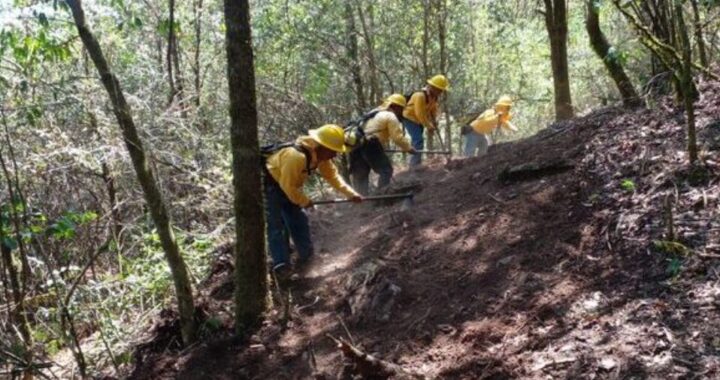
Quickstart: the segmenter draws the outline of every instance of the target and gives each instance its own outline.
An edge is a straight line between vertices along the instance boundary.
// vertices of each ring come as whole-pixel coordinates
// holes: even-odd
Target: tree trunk
[[[600,27],[599,18],[599,10],[596,6],[596,0],[587,0],[587,6],[586,27],[592,48],[605,65],[616,85],[626,107],[637,107],[643,104],[631,81],[625,72],[623,67],[618,58],[610,55],[611,46],[607,40]]]
[[[352,0],[345,0],[345,6],[347,54],[347,58],[350,69],[352,83],[355,90],[356,100],[356,111],[361,114],[366,111],[366,105],[362,78],[362,74],[360,62],[358,60],[358,45],[357,30],[351,2]]]
[[[169,9],[168,32],[167,40],[166,59],[166,64],[168,76],[168,83],[170,91],[168,104],[172,104],[177,94],[177,90],[175,85],[174,70],[174,66],[172,58],[174,42],[175,33],[174,32],[174,0],[169,0]]]
[[[690,164],[693,165],[698,161],[698,153],[694,109],[694,102],[697,92],[693,82],[692,73],[692,48],[690,44],[690,40],[684,19],[682,5],[678,0],[675,4],[675,15],[677,22],[677,30],[681,41],[682,49],[683,63],[681,81],[681,86],[686,115],[688,132],[687,133],[687,147]]]
[[[201,70],[200,68],[201,64],[200,60],[201,44],[202,30],[201,26],[203,6],[203,0],[196,0],[193,2],[194,16],[195,42],[194,61],[193,70],[194,74],[195,98],[195,105],[198,110],[201,105]]]
[[[262,161],[259,150],[258,139],[255,79],[249,5],[247,0],[224,0],[224,7],[226,26],[226,48],[227,54],[231,125],[230,129],[233,160],[233,185],[235,194],[234,207],[236,222],[236,241],[235,250],[236,258],[235,283],[236,331],[240,334],[247,328],[256,325],[261,315],[269,305],[267,282],[267,269],[265,257],[265,224],[261,178]]]
[[[23,341],[23,359],[29,364],[33,362],[32,339],[29,326],[25,315],[24,293],[19,282],[17,270],[12,259],[11,249],[3,243],[5,236],[3,236],[2,228],[0,228],[0,250],[2,255],[3,265],[7,270],[7,274],[10,280],[9,284],[12,290],[12,301],[8,299],[10,319],[17,328]],[[23,375],[23,380],[30,380],[33,378],[32,371],[26,371]],[[6,282],[4,286],[9,286]]]
[[[171,227],[171,223],[157,182],[151,170],[143,147],[132,117],[130,108],[126,101],[119,82],[110,69],[99,44],[86,24],[84,12],[80,0],[65,0],[71,10],[80,37],[96,67],[102,82],[107,91],[113,107],[113,111],[120,127],[139,182],[149,209],[171,271],[177,296],[183,342],[187,345],[195,341],[197,336],[192,290],[187,268],[181,255]]]
[[[360,18],[365,43],[367,50],[367,54],[369,70],[370,86],[371,87],[370,102],[376,104],[380,99],[382,95],[381,92],[378,77],[378,71],[374,49],[374,39],[372,33],[372,27],[368,25],[362,5],[366,3],[358,1],[357,5],[359,18]],[[368,17],[372,20],[374,10],[371,2],[368,8]]]
[[[544,0],[545,6],[545,19],[550,41],[555,103],[556,120],[564,120],[572,118],[574,114],[572,105],[569,78],[567,51],[567,39],[568,35],[567,16],[567,7],[566,0]]]
[[[447,74],[449,63],[446,43],[447,29],[447,20],[448,16],[447,5],[447,0],[438,0],[437,4],[438,8],[437,11],[438,39],[440,51],[440,73]],[[446,146],[444,148],[452,153],[452,132],[449,108],[449,97],[448,93],[444,93],[445,100],[443,103],[443,110],[445,118],[445,142]]]
[[[690,0],[691,6],[692,4],[694,23],[694,31],[696,42],[698,47],[698,51],[700,62],[703,67],[708,67],[709,62],[708,61],[704,39],[704,34],[703,32],[697,0]]]
[[[170,104],[177,99],[181,112],[183,118],[187,118],[187,109],[185,104],[183,80],[181,73],[180,65],[179,52],[176,32],[175,11],[175,0],[169,0],[169,28],[168,35],[167,58],[168,70],[171,93],[170,94]]]
[[[423,0],[423,24],[422,47],[421,55],[423,71],[423,81],[431,76],[429,59],[430,39],[431,5],[430,0]],[[435,149],[435,139],[434,132],[428,131],[427,136],[427,147],[430,151]]]

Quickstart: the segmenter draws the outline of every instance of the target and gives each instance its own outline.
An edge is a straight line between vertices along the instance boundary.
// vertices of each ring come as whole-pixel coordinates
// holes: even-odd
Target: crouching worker
[[[490,134],[499,127],[511,131],[517,131],[517,129],[510,121],[512,117],[510,110],[513,104],[512,99],[508,96],[502,96],[497,102],[493,109],[488,109],[478,116],[470,125],[463,128],[463,133],[465,137],[465,141],[464,154],[466,157],[479,156],[486,154],[491,143],[491,139]]]
[[[266,216],[268,245],[273,262],[273,269],[276,273],[285,272],[290,269],[289,248],[289,241],[285,235],[287,231],[292,239],[299,255],[298,263],[305,264],[314,253],[307,215],[303,209],[313,207],[313,203],[303,191],[303,187],[310,174],[315,170],[333,187],[354,202],[361,202],[363,198],[341,178],[332,160],[337,154],[346,152],[343,129],[336,125],[325,125],[319,128],[309,131],[309,135],[299,137],[296,142],[263,147],[263,156],[267,157],[265,163],[264,187],[266,202]]]
[[[357,126],[360,130],[356,131],[351,128],[346,133],[346,142],[353,148],[349,154],[349,169],[355,189],[363,195],[367,195],[369,191],[369,175],[371,170],[379,175],[377,187],[379,189],[389,185],[393,174],[393,166],[385,150],[391,140],[403,151],[412,154],[416,152],[404,135],[403,128],[401,122],[403,110],[406,105],[406,98],[400,94],[393,94],[387,98],[383,105],[363,116]]]

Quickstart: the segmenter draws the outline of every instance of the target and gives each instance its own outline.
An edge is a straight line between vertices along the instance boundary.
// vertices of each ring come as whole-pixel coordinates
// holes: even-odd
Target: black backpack
[[[275,142],[275,143],[263,145],[260,148],[261,157],[262,157],[263,166],[266,167],[265,164],[268,158],[273,154],[284,148],[293,147],[299,152],[303,153],[306,159],[306,166],[305,171],[309,174],[313,173],[310,167],[312,159],[311,152],[305,147],[301,145],[294,142]]]
[[[352,149],[362,145],[365,142],[366,138],[365,132],[363,128],[366,122],[376,116],[381,110],[377,108],[349,122],[344,126],[345,138],[345,144]]]

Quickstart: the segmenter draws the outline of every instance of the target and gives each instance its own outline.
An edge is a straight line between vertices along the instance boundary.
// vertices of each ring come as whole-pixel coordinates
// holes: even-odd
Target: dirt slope
[[[526,140],[493,146],[486,157],[433,163],[422,172],[398,174],[397,183],[421,182],[414,208],[365,205],[320,209],[311,216],[318,257],[304,277],[292,284],[291,320],[284,323],[276,310],[258,332],[245,340],[229,339],[232,285],[229,246],[218,250],[217,269],[202,289],[205,312],[222,326],[211,331],[207,342],[181,352],[166,349],[167,332],[139,351],[133,378],[238,379],[350,378],[352,372],[327,334],[352,340],[367,352],[431,378],[492,379],[517,378],[716,378],[720,376],[720,349],[718,307],[720,303],[720,186],[718,156],[720,129],[720,84],[703,82],[698,108],[699,133],[705,148],[702,174],[685,170],[683,113],[663,101],[653,110],[602,109],[579,119],[555,125]],[[674,229],[679,244],[664,243],[666,227],[664,206],[669,201]],[[549,165],[557,169],[540,172],[530,170]]]

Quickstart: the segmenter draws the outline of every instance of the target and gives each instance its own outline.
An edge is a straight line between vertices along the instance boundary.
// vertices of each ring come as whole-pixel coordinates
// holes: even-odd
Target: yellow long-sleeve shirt
[[[516,130],[515,126],[510,123],[512,116],[509,112],[500,114],[493,109],[487,109],[472,122],[469,124],[477,134],[489,134],[497,127],[501,127],[508,130],[514,131]]]
[[[383,146],[387,146],[390,140],[391,140],[399,147],[406,152],[411,149],[410,143],[404,135],[403,132],[403,127],[393,112],[387,110],[383,110],[379,112],[372,118],[367,121],[363,128],[367,137],[377,137]]]
[[[303,188],[308,176],[305,154],[294,147],[287,147],[276,152],[266,159],[266,166],[269,172],[287,196],[291,202],[302,207],[307,206],[310,202],[309,197],[304,193]],[[359,195],[341,177],[332,161],[324,161],[318,162],[316,153],[317,143],[308,136],[302,136],[297,139],[296,143],[301,145],[309,151],[311,157],[310,170],[316,170],[334,188],[349,198]]]
[[[438,110],[438,105],[437,100],[429,97],[425,91],[414,92],[406,106],[403,113],[403,117],[417,124],[419,124],[427,128],[432,128],[434,125]]]

